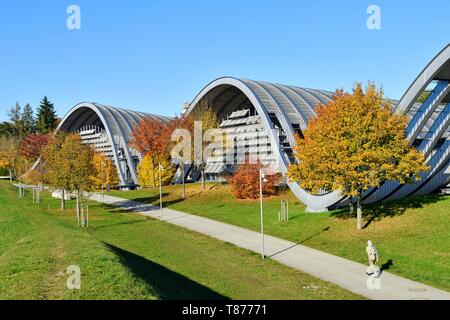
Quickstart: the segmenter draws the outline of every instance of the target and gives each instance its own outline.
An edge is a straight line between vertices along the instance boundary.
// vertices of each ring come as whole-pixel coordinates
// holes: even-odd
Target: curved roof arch
[[[86,126],[92,125],[96,125],[104,129],[112,148],[115,166],[116,166],[121,184],[124,185],[128,184],[127,175],[120,161],[125,160],[134,184],[138,184],[137,174],[133,158],[133,153],[129,145],[132,135],[133,128],[142,120],[147,117],[157,118],[163,121],[169,121],[169,117],[160,116],[113,107],[97,103],[81,102],[70,109],[57,127],[56,132],[60,131],[69,132],[76,131]],[[119,148],[123,150],[124,159],[119,159]],[[141,159],[142,155],[138,152],[133,152]],[[36,167],[37,163],[32,167]]]
[[[215,102],[211,106],[217,114],[222,114],[229,104],[230,99],[236,99],[238,94],[244,95],[260,115],[262,123],[266,129],[271,143],[273,153],[277,157],[280,173],[286,174],[290,163],[284,154],[283,149],[275,132],[271,116],[276,116],[292,148],[295,143],[295,136],[294,125],[305,127],[309,119],[315,115],[316,106],[321,103],[325,104],[331,101],[333,93],[329,92],[282,85],[230,77],[223,77],[213,81],[203,88],[190,105],[188,112],[192,112],[204,98]],[[326,208],[336,204],[343,198],[337,191],[321,195],[314,195],[303,189],[295,182],[288,182],[289,186],[295,195],[307,206],[309,211],[322,211]],[[225,101],[218,101],[223,99],[227,92],[232,96]],[[236,93],[232,93],[233,89]]]
[[[425,90],[432,80],[438,79],[439,80],[450,80],[450,43],[445,48],[440,51],[427,65],[417,77],[407,90],[400,100],[395,111],[404,114],[408,113],[411,108],[417,100],[421,93]]]

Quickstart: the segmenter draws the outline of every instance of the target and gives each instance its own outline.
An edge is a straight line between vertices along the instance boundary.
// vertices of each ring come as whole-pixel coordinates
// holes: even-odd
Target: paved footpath
[[[337,285],[345,289],[370,299],[379,300],[450,300],[450,293],[427,285],[385,272],[382,273],[381,282],[381,289],[370,290],[367,285],[366,266],[362,264],[285,240],[270,236],[265,236],[265,255],[270,258],[290,267]],[[257,253],[261,253],[261,234],[250,230],[202,217],[164,208],[163,213],[163,221],[233,244],[237,246]],[[154,218],[160,219],[160,212],[159,207],[148,205],[133,201],[105,195],[104,203]],[[100,196],[94,193],[91,200],[98,201]],[[365,247],[360,249],[364,251]]]

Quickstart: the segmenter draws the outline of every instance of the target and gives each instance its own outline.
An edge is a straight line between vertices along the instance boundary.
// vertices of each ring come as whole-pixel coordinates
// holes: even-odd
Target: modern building
[[[315,108],[319,104],[326,104],[334,97],[332,92],[229,77],[222,77],[208,84],[196,97],[190,105],[187,112],[193,112],[201,105],[207,104],[212,107],[221,121],[220,128],[240,141],[246,151],[242,154],[236,151],[235,158],[264,153],[264,162],[278,162],[278,170],[282,175],[286,174],[288,166],[294,161],[292,150],[295,143],[295,135],[306,128],[309,120],[316,116]],[[400,100],[395,102],[395,112],[408,115],[410,120],[406,133],[409,143],[424,153],[431,170],[423,175],[421,180],[412,184],[403,185],[395,181],[389,181],[379,188],[365,192],[363,203],[371,203],[383,200],[397,199],[408,196],[428,194],[450,184],[450,44],[438,54],[425,68],[414,81]],[[59,130],[68,131],[79,131],[86,142],[94,145],[98,150],[102,150],[113,159],[118,169],[121,184],[128,185],[137,184],[136,165],[142,156],[129,147],[131,129],[143,117],[152,115],[90,103],[82,103],[71,109],[59,126]],[[337,192],[324,192],[320,194],[313,194],[303,189],[295,182],[288,182],[290,189],[308,208],[311,212],[323,211],[345,203],[345,199]],[[209,179],[217,180],[223,172],[232,172],[236,166],[224,164],[224,154],[217,153],[207,160],[205,172]],[[194,170],[185,174],[196,180],[198,176]],[[418,99],[426,95],[425,101],[419,104]],[[169,118],[159,117],[165,120]]]
[[[137,165],[142,158],[140,153],[130,148],[131,134],[133,127],[146,117],[155,117],[167,122],[169,118],[161,116],[157,116],[145,113],[111,107],[96,103],[79,103],[72,108],[61,121],[57,129],[66,132],[79,132],[81,137],[85,143],[92,145],[97,151],[102,153],[114,161],[118,174],[121,186],[130,186],[137,185],[138,181],[136,169]],[[38,161],[34,166],[40,165]]]

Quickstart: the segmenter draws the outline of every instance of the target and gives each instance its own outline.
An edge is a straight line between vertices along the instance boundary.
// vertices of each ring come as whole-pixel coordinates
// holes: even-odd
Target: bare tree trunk
[[[77,202],[78,212],[80,213],[81,225],[84,228],[86,225],[85,217],[84,212],[84,208],[81,201],[81,194],[80,190],[77,190]]]
[[[360,198],[358,198],[357,203],[357,229],[360,230],[362,229],[362,211]]]
[[[205,191],[205,177],[204,170],[202,167],[201,172],[202,188],[203,191]]]
[[[79,197],[77,194],[76,202],[76,206],[77,222],[79,228],[80,226],[80,212],[79,201]]]
[[[152,156],[152,175],[153,189],[157,188],[156,187],[155,172],[154,158]]]
[[[65,189],[61,189],[61,210],[64,210],[65,208]]]
[[[350,216],[353,216],[354,212],[354,209],[353,198],[349,198],[349,206]]]
[[[81,216],[81,225],[84,229],[86,223],[85,220],[84,211],[84,207],[81,206],[80,208]]]

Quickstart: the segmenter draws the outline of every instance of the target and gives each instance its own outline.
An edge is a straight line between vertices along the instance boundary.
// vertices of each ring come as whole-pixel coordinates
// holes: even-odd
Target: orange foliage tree
[[[177,141],[171,141],[171,137],[174,130],[183,128],[191,132],[194,125],[192,117],[187,116],[185,117],[177,117],[168,121],[164,121],[158,118],[152,117],[147,117],[140,121],[138,125],[133,129],[130,146],[134,148],[145,156],[151,161],[151,171],[152,187],[156,188],[156,178],[157,174],[155,172],[157,165],[156,161],[163,155],[163,158],[170,158],[170,151],[176,142]]]
[[[156,188],[155,173],[155,161],[154,163],[155,156],[161,153],[166,153],[167,144],[170,139],[168,136],[168,126],[166,122],[158,118],[149,116],[141,120],[137,126],[133,129],[131,139],[130,145],[145,156],[151,157],[152,183],[153,188]]]
[[[420,178],[417,173],[428,170],[422,154],[408,144],[405,135],[407,120],[405,116],[393,113],[391,109],[391,103],[384,99],[384,93],[370,83],[364,92],[361,84],[357,84],[352,93],[337,92],[334,98],[327,106],[319,105],[317,109],[317,117],[309,122],[308,127],[304,132],[304,139],[298,138],[294,151],[298,162],[289,167],[289,179],[299,182],[302,187],[313,192],[339,190],[343,196],[349,197],[351,212],[355,201],[357,205],[357,228],[362,229],[361,195],[368,189],[378,187],[387,180],[396,180],[402,183],[407,183]]]
[[[228,178],[228,182],[231,186],[231,192],[237,199],[257,199],[260,195],[260,187],[259,172],[262,167],[263,166],[259,163],[254,164],[248,163],[238,165],[237,169],[234,175]],[[265,181],[263,184],[263,196],[277,195],[277,189],[276,184],[280,179],[280,175],[265,175]]]

